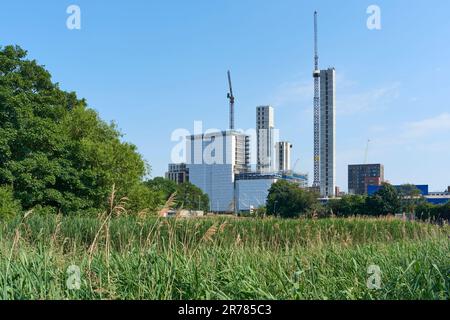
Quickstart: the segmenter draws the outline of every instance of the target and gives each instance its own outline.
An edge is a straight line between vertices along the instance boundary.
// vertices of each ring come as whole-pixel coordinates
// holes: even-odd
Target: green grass
[[[421,223],[404,222],[392,219],[347,219],[299,220],[211,218],[189,220],[123,217],[109,219],[76,216],[72,217],[31,216],[26,219],[4,223],[0,229],[0,299],[449,299],[450,252],[448,236],[450,228]],[[382,270],[380,291],[367,289],[368,269],[369,265],[378,265]],[[66,284],[68,278],[67,267],[77,265],[81,271],[81,289],[69,290]]]

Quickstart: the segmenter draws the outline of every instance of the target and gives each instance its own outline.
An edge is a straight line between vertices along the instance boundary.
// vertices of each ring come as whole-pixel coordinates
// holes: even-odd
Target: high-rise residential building
[[[190,182],[198,187],[209,196],[210,202],[210,210],[216,212],[233,212],[236,210],[235,187],[235,174],[244,173],[250,171],[250,137],[241,133],[234,131],[224,131],[215,133],[196,135],[187,137],[187,147],[186,156]]]
[[[357,165],[348,165],[348,190],[350,194],[354,194],[363,195],[367,194],[368,186],[380,186],[384,181],[384,166],[381,164],[361,164]]]
[[[336,176],[336,159],[335,144],[336,122],[335,107],[336,99],[335,94],[336,90],[335,79],[336,74],[334,67],[326,70],[321,70],[320,75],[320,158],[320,192],[322,197],[327,198],[332,198],[335,196]]]
[[[274,154],[275,148],[274,109],[270,106],[259,106],[256,110],[256,122],[257,144],[257,171],[261,173],[273,173],[275,169],[275,159]]]
[[[291,154],[292,144],[288,142],[284,141],[276,143],[276,153],[275,151],[276,159],[276,170],[279,172],[286,172],[291,170]]]
[[[166,179],[176,182],[177,184],[181,184],[187,182],[189,182],[189,171],[185,163],[180,163],[182,164],[169,164],[168,169],[168,173],[167,171],[165,175]]]

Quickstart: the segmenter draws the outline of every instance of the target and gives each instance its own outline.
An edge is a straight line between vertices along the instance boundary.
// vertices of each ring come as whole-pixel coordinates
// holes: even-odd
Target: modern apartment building
[[[257,145],[257,171],[260,173],[273,173],[275,170],[275,159],[274,155],[275,149],[275,136],[274,115],[274,109],[270,106],[259,106],[256,110],[256,123]]]
[[[291,170],[291,154],[292,144],[288,142],[282,141],[284,142],[280,142],[276,143],[276,150],[275,154],[276,158],[276,170],[279,172],[286,172]]]
[[[360,164],[356,165],[348,165],[348,190],[350,194],[365,195],[368,191],[368,186],[380,186],[384,181],[384,166],[381,164]]]
[[[336,178],[336,154],[335,150],[336,128],[336,120],[335,107],[336,99],[335,94],[336,90],[335,79],[336,75],[334,67],[326,70],[321,70],[320,77],[320,160],[320,192],[322,197],[327,198],[332,198],[335,196]]]
[[[235,175],[250,171],[250,137],[236,131],[223,131],[215,133],[189,136],[186,141],[187,145],[187,168],[189,171],[189,180],[209,196],[210,200],[210,209],[214,212],[233,212],[236,210],[235,187]]]

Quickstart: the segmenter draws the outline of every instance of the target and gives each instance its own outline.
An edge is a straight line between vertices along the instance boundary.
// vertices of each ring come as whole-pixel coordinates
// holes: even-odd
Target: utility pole
[[[314,83],[314,178],[313,187],[320,187],[320,72],[319,67],[318,44],[318,35],[317,14],[317,10],[314,14],[314,69],[313,73]]]
[[[231,79],[231,74],[229,70],[228,72],[228,76],[229,92],[227,95],[228,100],[229,98],[230,106],[230,130],[234,130],[235,129],[234,120],[234,108],[235,98],[233,94],[232,84]]]

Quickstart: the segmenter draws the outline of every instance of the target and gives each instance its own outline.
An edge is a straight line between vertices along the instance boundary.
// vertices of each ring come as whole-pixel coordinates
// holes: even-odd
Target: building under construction
[[[314,14],[314,69],[313,73],[314,85],[314,101],[313,103],[314,111],[314,177],[313,188],[320,189],[320,193],[323,198],[331,198],[335,197],[336,187],[336,154],[335,150],[336,116],[335,108],[336,96],[336,85],[335,81],[336,77],[336,73],[334,68],[330,68],[325,70],[320,70],[319,66],[318,43],[318,16],[316,11]]]

